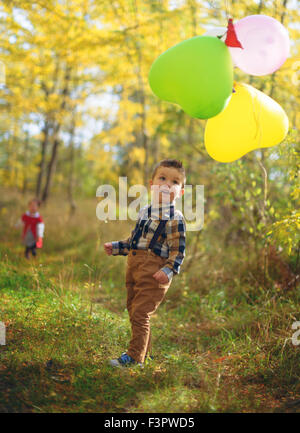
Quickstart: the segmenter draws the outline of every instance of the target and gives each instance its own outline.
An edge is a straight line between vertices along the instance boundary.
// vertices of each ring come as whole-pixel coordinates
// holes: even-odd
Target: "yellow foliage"
[[[186,158],[193,170],[193,176],[199,180],[198,157],[202,157],[203,122],[193,122],[176,106],[159,100],[152,94],[148,81],[148,75],[152,62],[164,51],[182,40],[204,33],[207,27],[226,25],[226,15],[223,3],[217,0],[213,2],[200,2],[193,0],[148,2],[127,0],[101,1],[83,0],[30,2],[26,0],[1,3],[3,32],[0,33],[1,59],[5,66],[6,78],[6,89],[0,88],[0,100],[6,102],[0,112],[0,120],[8,134],[0,136],[0,143],[5,155],[0,161],[0,179],[2,183],[21,187],[27,172],[32,185],[36,181],[41,155],[41,145],[44,139],[43,128],[47,122],[51,125],[46,156],[46,167],[49,162],[56,132],[60,141],[58,156],[59,181],[69,174],[64,159],[68,160],[68,142],[72,118],[75,123],[76,144],[81,147],[79,166],[84,164],[89,178],[105,178],[113,182],[117,179],[120,160],[115,159],[118,154],[134,183],[143,180],[143,171],[159,159],[171,155]],[[300,32],[295,24],[299,22],[299,9],[292,7],[283,8],[283,2],[274,1],[260,2],[253,0],[241,0],[240,2],[226,1],[226,10],[236,20],[255,11],[283,20],[292,41],[291,56],[275,74],[265,77],[254,77],[244,76],[244,80],[267,93],[273,92],[272,97],[281,104],[287,113],[292,127],[300,129]],[[30,144],[27,157],[24,146],[25,140],[24,129],[31,122],[40,132],[30,131]],[[90,118],[103,126],[93,135],[88,131]],[[293,189],[294,200],[299,199],[299,190]],[[235,69],[235,75],[241,74]]]

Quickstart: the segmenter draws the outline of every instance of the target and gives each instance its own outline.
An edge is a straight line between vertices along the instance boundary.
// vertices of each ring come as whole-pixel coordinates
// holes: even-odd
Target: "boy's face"
[[[28,207],[30,213],[33,214],[37,212],[38,210],[38,203],[34,200],[33,200],[29,202]]]
[[[152,191],[154,191],[154,201],[157,202],[157,196],[159,197],[159,202],[160,203],[171,203],[178,198],[184,193],[184,182],[182,174],[174,167],[166,167],[161,166],[157,170],[155,175],[153,179],[151,179],[149,183]]]

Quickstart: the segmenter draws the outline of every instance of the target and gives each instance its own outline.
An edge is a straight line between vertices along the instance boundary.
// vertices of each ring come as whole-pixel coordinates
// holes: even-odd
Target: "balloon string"
[[[230,16],[229,11],[228,0],[225,0],[225,10],[226,16],[227,22]]]
[[[258,110],[258,127],[259,133],[258,146],[261,147],[262,139],[262,124],[261,120],[262,110],[262,104],[260,98],[259,100],[259,95],[256,95],[256,98],[259,109]]]
[[[257,140],[257,147],[261,147],[262,135],[262,131],[260,119],[261,115],[261,110],[262,106],[259,100],[257,95],[251,90],[251,96],[253,112],[253,115],[256,126],[256,130],[254,136],[254,140]],[[258,106],[258,110],[257,111],[256,106]]]
[[[229,17],[230,17],[228,4],[228,0],[224,0],[225,11],[227,23],[228,23],[228,21]],[[213,1],[211,6],[213,10],[214,9],[216,12],[220,12],[220,15],[222,15],[222,8],[223,10],[222,6],[215,7],[214,3]]]

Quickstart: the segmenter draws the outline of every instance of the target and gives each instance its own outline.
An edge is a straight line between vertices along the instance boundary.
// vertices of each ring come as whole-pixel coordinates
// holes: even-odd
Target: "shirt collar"
[[[158,205],[154,205],[152,201],[150,205],[151,207],[151,209],[161,209],[165,210],[175,206],[175,199],[173,202],[169,203],[161,203]]]
[[[148,216],[153,218],[162,219],[169,219],[174,215],[174,211],[175,201],[171,202],[173,203],[161,204],[155,206],[151,203],[149,207],[148,208]]]
[[[33,214],[32,214],[28,211],[26,211],[26,215],[32,217],[38,218],[39,216],[39,212],[37,212]]]

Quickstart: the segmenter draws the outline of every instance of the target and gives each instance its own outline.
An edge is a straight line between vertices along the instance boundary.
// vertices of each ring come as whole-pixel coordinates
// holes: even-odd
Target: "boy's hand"
[[[112,255],[112,243],[105,243],[104,245],[104,249],[107,255]]]
[[[43,238],[39,237],[37,242],[36,243],[36,248],[42,248],[43,244]]]
[[[165,272],[161,270],[157,271],[154,275],[153,273],[153,278],[154,278],[161,284],[165,284],[169,282],[169,280]]]

